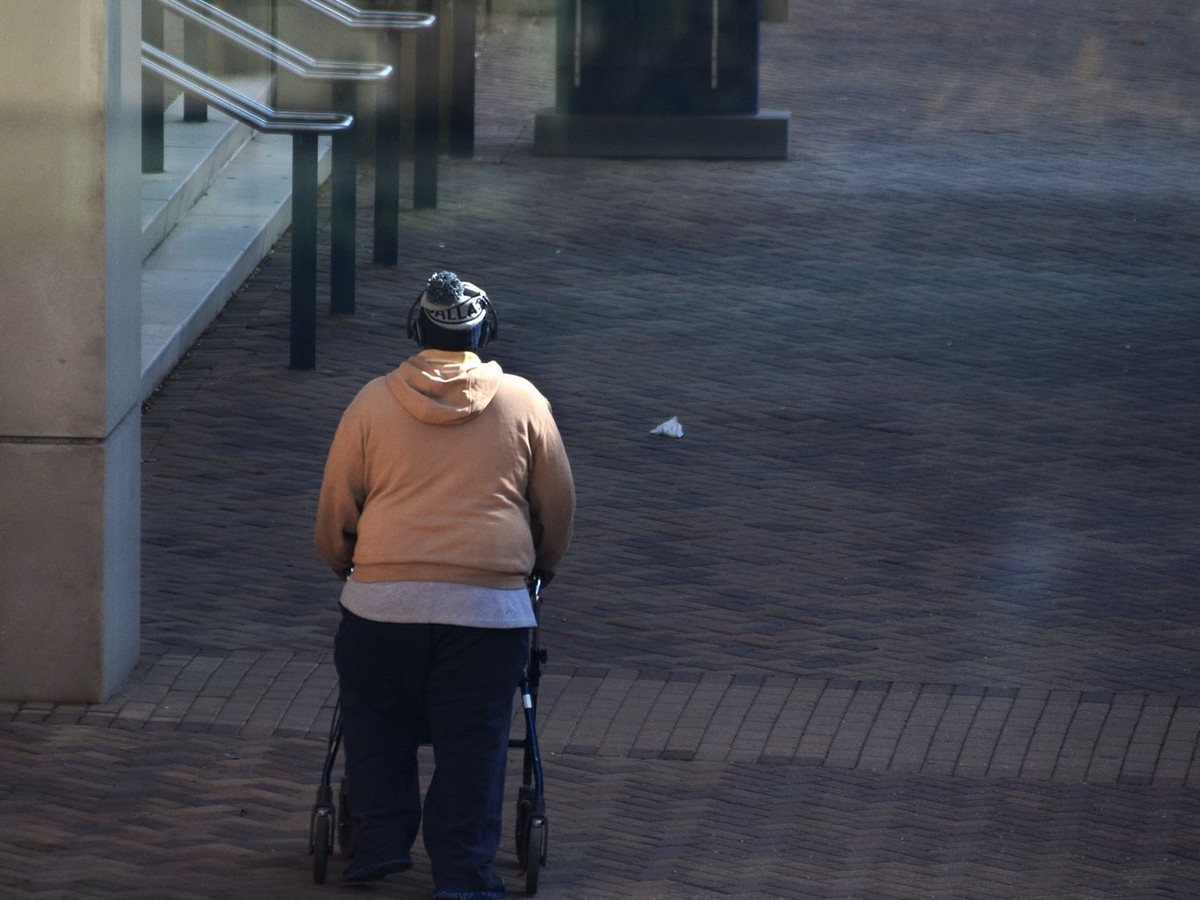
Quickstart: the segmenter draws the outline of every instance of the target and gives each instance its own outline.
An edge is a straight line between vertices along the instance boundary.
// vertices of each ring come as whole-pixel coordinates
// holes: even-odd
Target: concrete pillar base
[[[57,702],[103,702],[122,684],[137,663],[139,640],[140,576],[140,415],[135,411],[103,441],[66,441],[0,442],[0,492],[6,512],[0,522],[0,571],[4,576],[4,602],[0,604],[0,699]]]
[[[762,110],[753,115],[634,116],[577,115],[545,110],[535,116],[535,153],[544,156],[570,156],[740,159],[786,159],[788,155],[791,115],[788,111]]]

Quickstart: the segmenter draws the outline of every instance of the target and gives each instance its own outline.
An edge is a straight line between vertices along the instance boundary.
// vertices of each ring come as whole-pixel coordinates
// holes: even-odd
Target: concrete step
[[[229,161],[253,135],[253,130],[214,110],[210,110],[206,122],[183,122],[183,99],[180,95],[167,109],[164,124],[164,172],[142,174],[142,205],[143,261],[148,258],[182,218],[209,188]],[[240,79],[236,85],[239,91],[258,98],[267,94],[269,83],[262,79]]]
[[[165,172],[142,177],[142,397],[147,399],[224,307],[291,224],[291,137],[260,134],[212,109],[207,122],[183,122],[182,99],[177,99],[167,110],[165,125]],[[320,140],[320,180],[327,178],[330,170],[330,141]],[[238,89],[253,96],[264,96],[268,84],[261,80],[239,84]]]

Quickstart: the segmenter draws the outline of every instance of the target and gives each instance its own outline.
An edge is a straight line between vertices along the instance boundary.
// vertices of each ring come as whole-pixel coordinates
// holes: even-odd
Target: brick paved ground
[[[1197,455],[1200,264],[1197,15],[1181,0],[1122,7],[1088,1],[836,0],[792,7],[790,23],[764,29],[763,106],[793,111],[793,151],[788,162],[629,161],[532,157],[533,111],[552,102],[550,23],[500,19],[482,40],[477,159],[443,164],[439,210],[405,215],[400,267],[363,266],[357,317],[320,320],[318,372],[286,371],[287,243],[281,245],[150,405],[144,421],[144,655],[135,679],[106,706],[0,705],[0,889],[13,896],[296,897],[344,892],[309,885],[304,835],[335,686],[330,650],[336,588],[308,547],[322,458],[340,410],[360,384],[404,355],[403,314],[424,277],[441,266],[480,280],[497,302],[504,330],[494,352],[509,369],[532,376],[554,402],[576,469],[581,504],[576,548],[549,593],[544,639],[552,654],[541,705],[554,833],[543,895],[567,898],[1187,897],[1200,895],[1200,604],[1200,459]],[[428,865],[420,857],[415,872],[359,894],[411,898],[429,893]],[[672,414],[685,425],[681,441],[647,433]],[[363,180],[363,247],[368,247],[370,185]]]

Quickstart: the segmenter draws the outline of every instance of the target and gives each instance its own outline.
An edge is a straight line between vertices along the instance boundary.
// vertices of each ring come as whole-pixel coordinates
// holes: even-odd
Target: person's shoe
[[[440,889],[435,891],[434,896],[435,900],[499,900],[506,897],[506,886],[502,877],[495,875],[491,875],[488,889],[480,889],[466,890]]]
[[[410,856],[398,856],[381,862],[362,862],[352,861],[342,873],[342,881],[348,883],[363,883],[381,880],[392,874],[403,872],[412,868],[412,862]]]

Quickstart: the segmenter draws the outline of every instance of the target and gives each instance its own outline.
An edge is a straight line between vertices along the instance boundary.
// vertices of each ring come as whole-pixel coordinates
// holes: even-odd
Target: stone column
[[[759,35],[761,8],[756,0],[558,0],[556,20],[556,107],[536,114],[534,150],[544,155],[729,158],[787,158],[791,113],[759,109]]]
[[[139,186],[140,0],[0,0],[0,220],[0,556],[0,698],[21,700],[96,701],[106,699],[130,673],[138,656],[140,597],[140,191]]]

